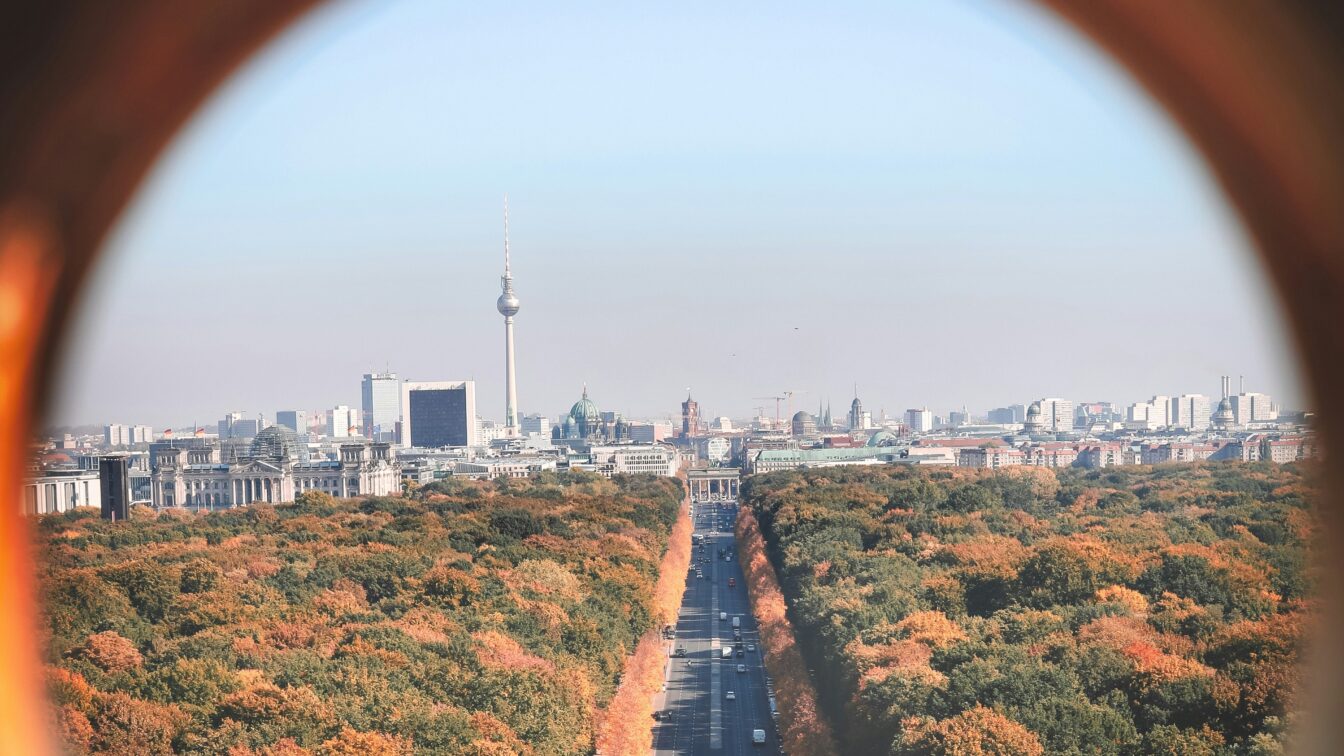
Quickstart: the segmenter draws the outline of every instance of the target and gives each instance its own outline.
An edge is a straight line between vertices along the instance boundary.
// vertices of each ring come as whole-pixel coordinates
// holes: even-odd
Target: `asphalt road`
[[[661,718],[654,727],[654,754],[705,754],[713,756],[781,753],[769,706],[770,687],[762,662],[758,631],[749,609],[744,577],[738,561],[732,529],[736,511],[733,503],[697,505],[695,533],[703,535],[705,548],[693,547],[693,561],[674,639],[666,644],[670,654],[676,647],[685,648],[686,658],[670,657],[666,689],[654,704]],[[734,646],[732,620],[739,617],[743,657],[722,658],[721,648]],[[758,746],[752,742],[754,729],[765,730],[767,743]],[[733,559],[726,561],[719,555],[720,548]],[[735,579],[736,587],[728,587],[728,579]],[[720,612],[726,612],[728,620],[719,620]],[[696,578],[696,567],[701,570],[704,578]],[[749,643],[755,651],[744,651]],[[735,699],[727,699],[731,690]]]

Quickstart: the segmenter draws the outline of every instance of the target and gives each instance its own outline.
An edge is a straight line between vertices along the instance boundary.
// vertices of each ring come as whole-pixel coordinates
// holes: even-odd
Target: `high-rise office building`
[[[478,445],[474,381],[444,382],[419,382],[407,381],[402,384],[402,445],[408,447],[434,448],[452,446],[474,446]]]
[[[294,431],[296,435],[303,436],[308,434],[308,416],[306,411],[298,410],[292,410],[288,411],[278,411],[276,414],[276,423],[289,428]]]
[[[232,429],[235,423],[243,419],[243,414],[240,412],[232,412],[225,415],[217,424],[218,432],[218,436],[221,440],[231,438],[232,434]]]
[[[130,427],[130,443],[134,445],[137,444],[147,444],[153,442],[153,430],[151,426],[143,425],[135,425]]]
[[[514,291],[511,273],[508,231],[508,206],[506,194],[504,204],[504,254],[505,260],[504,273],[501,279],[502,292],[497,301],[497,309],[505,319],[505,363],[506,380],[505,435],[511,437],[518,435],[519,427],[517,412],[516,379],[515,375],[513,318],[519,312],[520,302]]]
[[[364,435],[376,442],[395,442],[396,425],[401,415],[401,396],[400,381],[394,372],[364,374],[361,385],[362,408]]]
[[[358,426],[354,410],[345,405],[340,405],[328,411],[327,430],[327,436],[334,438],[342,438],[351,436],[350,429]]]
[[[926,408],[919,409],[908,409],[906,412],[906,424],[911,432],[920,433],[928,432],[934,429],[934,419],[931,411]]]

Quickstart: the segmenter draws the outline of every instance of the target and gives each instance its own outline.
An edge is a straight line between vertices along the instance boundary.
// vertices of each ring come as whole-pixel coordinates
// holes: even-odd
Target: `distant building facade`
[[[652,444],[661,442],[672,437],[673,427],[671,423],[647,422],[648,423],[632,422],[628,424],[629,438],[632,442]]]
[[[815,436],[818,431],[817,423],[814,417],[805,411],[800,410],[793,415],[791,421],[791,427],[792,435],[796,437],[806,437]]]
[[[105,426],[104,433],[104,442],[107,447],[118,447],[130,445],[130,430],[129,426],[117,424],[110,424]]]
[[[276,424],[290,428],[297,435],[301,437],[305,436],[309,433],[308,422],[308,412],[301,410],[290,410],[276,412]]]
[[[101,519],[116,521],[124,521],[129,518],[132,499],[132,489],[129,460],[125,455],[110,455],[99,458],[100,504]]]
[[[1261,393],[1244,392],[1229,397],[1232,412],[1235,425],[1244,427],[1257,422],[1271,422],[1278,419],[1278,410],[1269,395]]]
[[[934,420],[932,412],[926,408],[919,409],[907,409],[905,415],[905,423],[912,433],[926,433],[932,431],[934,427]]]
[[[151,448],[152,502],[156,508],[181,507],[204,509],[226,508],[254,503],[279,503],[293,501],[297,495],[310,490],[322,491],[336,497],[394,494],[400,490],[400,475],[391,446],[384,443],[349,443],[340,445],[337,460],[297,462],[295,433],[286,426],[276,425],[262,431],[253,441],[248,455],[232,463],[222,462],[219,445],[210,443],[181,446],[171,443],[157,443]]]
[[[529,415],[525,415],[521,418],[520,427],[522,435],[536,435],[547,437],[551,436],[551,424],[550,420],[547,416],[540,414],[533,414]]]
[[[402,396],[399,379],[394,372],[364,374],[361,383],[361,404],[364,435],[372,441],[395,443],[397,424],[401,417],[401,402]]]
[[[694,401],[688,392],[687,399],[681,404],[682,412],[682,436],[688,438],[699,434],[700,424],[700,419],[698,402]]]
[[[402,447],[435,448],[453,446],[478,446],[474,381],[442,382],[407,382],[402,383]]]
[[[596,472],[607,477],[617,474],[647,474],[668,477],[676,476],[680,466],[680,458],[675,448],[664,445],[627,444],[610,446],[595,446],[590,449],[591,462]]]
[[[1040,405],[1042,430],[1056,433],[1072,431],[1074,426],[1074,405],[1071,400],[1046,397],[1035,402]]]
[[[24,514],[36,515],[66,512],[78,507],[101,507],[101,492],[98,470],[61,469],[44,471],[28,479],[24,484],[21,499]]]
[[[1194,431],[1204,431],[1210,427],[1212,416],[1212,403],[1208,396],[1200,394],[1183,394],[1171,400],[1170,426],[1182,428]]]

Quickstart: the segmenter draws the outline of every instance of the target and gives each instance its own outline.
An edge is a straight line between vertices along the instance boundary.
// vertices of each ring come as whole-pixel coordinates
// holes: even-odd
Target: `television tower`
[[[520,308],[520,302],[514,291],[511,272],[508,230],[508,202],[505,194],[504,203],[504,273],[501,279],[502,292],[497,301],[497,309],[505,318],[506,398],[505,425],[507,436],[515,437],[520,433],[517,415],[516,383],[514,353],[514,326],[513,316],[517,314]]]

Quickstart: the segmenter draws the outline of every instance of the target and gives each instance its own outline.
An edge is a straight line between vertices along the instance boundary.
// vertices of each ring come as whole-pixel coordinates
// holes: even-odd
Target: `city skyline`
[[[175,422],[238,408],[357,406],[350,379],[383,364],[412,379],[471,378],[481,387],[479,407],[506,406],[488,282],[497,279],[497,202],[506,184],[523,213],[516,227],[531,283],[527,327],[520,335],[519,413],[558,414],[586,381],[603,404],[641,417],[666,417],[687,384],[710,415],[749,416],[756,396],[806,387],[796,409],[826,398],[841,402],[856,379],[869,409],[894,415],[911,406],[987,408],[1047,395],[1129,403],[1156,393],[1214,393],[1215,376],[1232,372],[1291,408],[1304,404],[1276,311],[1254,283],[1250,246],[1196,155],[1139,91],[1082,42],[1033,10],[987,3],[842,7],[822,23],[797,10],[764,21],[750,8],[717,10],[709,37],[662,11],[632,12],[604,22],[623,33],[594,39],[582,12],[553,21],[592,49],[557,49],[545,22],[520,28],[504,9],[463,17],[424,3],[352,3],[319,12],[260,56],[213,100],[174,145],[109,241],[110,254],[77,318],[48,423]],[[140,345],[189,344],[193,338],[238,357],[205,370],[172,364],[151,370]],[[481,70],[462,63],[508,30],[516,35],[517,54]],[[355,114],[330,95],[351,82],[376,90]],[[383,43],[409,24],[436,32],[401,50]],[[451,141],[419,126],[448,120],[459,129]],[[799,49],[816,70],[783,74]],[[227,274],[237,262],[255,272],[246,282]]]
[[[1124,414],[1128,408],[1145,405],[1155,399],[1171,403],[1197,396],[1207,400],[1211,411],[1224,396],[1263,396],[1274,399],[1275,410],[1283,413],[1310,412],[1311,408],[1285,405],[1273,394],[1245,384],[1245,376],[1236,376],[1235,389],[1232,376],[1219,376],[1220,391],[1164,392],[1158,391],[1141,392],[1119,399],[1091,396],[1061,397],[1072,405],[1110,404],[1117,414]],[[876,422],[883,417],[890,421],[900,421],[909,411],[925,411],[946,422],[950,415],[967,412],[970,419],[985,419],[994,424],[993,412],[1016,407],[1024,410],[1032,403],[1041,400],[1046,394],[1039,392],[1026,397],[1011,398],[985,405],[968,405],[936,406],[920,402],[868,404],[869,400],[861,395],[846,397],[843,403],[848,408],[850,399],[859,399],[866,403],[863,413]],[[352,407],[342,404],[327,407],[292,404],[283,409],[276,406],[255,411],[231,409],[213,413],[210,417],[224,416],[226,423],[231,417],[251,418],[250,423],[260,420],[275,424],[291,424],[279,416],[296,414],[301,418],[307,417],[309,425],[321,424],[323,414],[334,409],[350,412]],[[156,436],[163,428],[182,429],[209,428],[217,424],[213,421],[184,424],[178,421],[142,424],[138,419],[118,418],[65,425],[70,426],[146,426],[156,429]],[[719,417],[726,417],[734,421],[775,419],[774,404],[755,404],[751,413],[697,412],[701,425]],[[799,393],[801,399],[790,404],[780,403],[779,420],[787,424],[793,413],[804,411],[817,418],[808,401],[814,401],[828,409],[835,402],[824,397],[817,401],[811,393]],[[632,413],[605,403],[601,406],[633,420],[671,423],[678,428],[681,421],[680,409],[650,414]],[[563,406],[547,411],[518,411],[518,419],[541,415],[551,421],[564,417],[570,404],[566,401]],[[401,386],[426,384],[424,380],[398,379],[397,372],[375,373],[362,375],[361,384],[367,384],[369,377],[397,380]],[[473,399],[479,421],[506,426],[503,417],[481,412],[479,403]],[[850,410],[836,415],[836,427],[852,427]],[[363,412],[363,429],[372,425],[368,412]],[[694,399],[697,407],[703,406],[692,390],[687,400]],[[580,391],[585,397],[590,392],[586,383]],[[668,407],[678,406],[683,400],[679,399]],[[765,408],[759,415],[755,409]],[[442,380],[429,382],[454,383]]]

